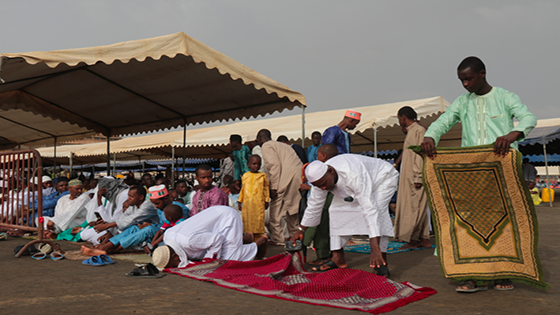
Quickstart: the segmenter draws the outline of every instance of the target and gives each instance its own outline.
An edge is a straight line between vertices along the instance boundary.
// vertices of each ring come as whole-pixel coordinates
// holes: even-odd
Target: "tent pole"
[[[171,148],[172,157],[171,158],[171,187],[174,188],[175,188],[175,148],[173,145]]]
[[[187,126],[187,122],[186,118],[184,118],[184,122],[183,139],[183,159],[182,168],[183,166],[182,173],[182,178],[185,179],[186,177],[185,173],[186,155],[186,140]]]
[[[70,152],[69,161],[69,177],[70,179],[72,172],[73,174],[73,152]]]
[[[114,153],[113,166],[113,174],[117,173],[116,172],[116,152]]]
[[[107,131],[106,138],[107,136],[107,167],[106,176],[110,176],[110,140],[111,132],[109,128]]]
[[[550,187],[549,178],[549,172],[548,165],[546,148],[546,144],[543,144],[543,149],[545,164],[545,168],[547,177],[546,181],[547,185],[546,189],[548,189],[549,197],[549,201],[550,207],[553,207],[552,200],[552,195],[553,191]]]
[[[142,161],[142,177],[145,173],[145,161]]]
[[[372,123],[372,125],[374,133],[374,157],[377,158],[378,158],[377,141],[377,128],[375,127],[375,123]]]
[[[57,172],[56,174],[56,160],[57,152],[56,154],[57,141],[57,137],[54,137],[54,162],[53,160],[54,165],[53,169],[53,173],[56,177]]]
[[[305,147],[305,110],[306,106],[302,106],[302,138],[302,144],[301,144],[304,149]]]

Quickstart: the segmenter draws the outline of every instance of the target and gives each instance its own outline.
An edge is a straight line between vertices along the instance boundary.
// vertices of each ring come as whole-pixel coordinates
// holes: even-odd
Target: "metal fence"
[[[0,206],[0,229],[9,231],[14,234],[31,233],[37,232],[37,239],[30,242],[23,247],[16,255],[17,258],[30,246],[36,243],[48,243],[56,249],[60,250],[59,245],[43,239],[43,228],[42,205],[43,195],[42,178],[43,174],[42,159],[39,153],[35,150],[24,150],[20,151],[0,152],[0,189],[1,193]]]

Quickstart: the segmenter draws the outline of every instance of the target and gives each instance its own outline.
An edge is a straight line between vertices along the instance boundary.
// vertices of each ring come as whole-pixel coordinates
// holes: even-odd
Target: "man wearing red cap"
[[[324,131],[322,141],[323,144],[331,143],[337,146],[339,154],[350,153],[351,135],[345,130],[353,130],[361,120],[361,113],[353,110],[347,110],[347,111],[342,121],[337,125],[330,127]]]

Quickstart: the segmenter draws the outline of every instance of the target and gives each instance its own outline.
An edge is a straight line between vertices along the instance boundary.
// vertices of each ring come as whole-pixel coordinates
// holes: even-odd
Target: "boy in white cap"
[[[343,268],[347,266],[344,255],[344,247],[352,235],[369,235],[371,251],[370,258],[370,267],[374,268],[378,275],[389,276],[386,254],[389,237],[393,235],[393,227],[388,210],[388,205],[398,185],[398,173],[392,165],[382,160],[359,155],[343,154],[334,157],[325,162],[315,161],[308,165],[305,171],[306,176],[309,182],[320,189],[312,189],[308,201],[308,205],[301,222],[299,230],[292,236],[292,241],[303,238],[304,232],[309,226],[316,226],[320,223],[322,210],[329,191],[334,195],[329,211],[332,259],[317,267],[313,271],[325,271],[336,268]]]
[[[267,240],[266,236],[261,237],[255,242],[244,244],[243,229],[242,221],[236,210],[227,206],[214,206],[167,230],[164,235],[164,246],[160,246],[153,251],[152,260],[154,265],[160,269],[177,267],[181,268],[186,266],[193,260],[201,260],[205,258],[213,258],[229,260],[248,261],[256,258],[262,258],[266,252]]]

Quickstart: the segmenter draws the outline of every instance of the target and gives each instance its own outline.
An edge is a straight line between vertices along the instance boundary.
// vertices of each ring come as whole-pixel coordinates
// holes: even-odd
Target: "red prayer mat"
[[[169,268],[164,271],[195,279],[213,282],[217,285],[249,293],[275,298],[303,303],[349,309],[354,309],[375,314],[388,312],[412,302],[420,300],[436,293],[434,289],[426,287],[418,287],[407,282],[399,283],[365,271],[347,268],[331,270],[323,273],[311,273],[304,270],[299,253],[293,255],[283,253],[264,260],[242,262],[211,259],[192,264],[184,268]]]

